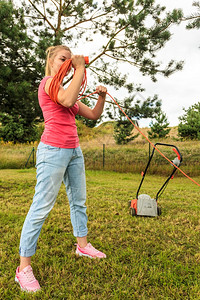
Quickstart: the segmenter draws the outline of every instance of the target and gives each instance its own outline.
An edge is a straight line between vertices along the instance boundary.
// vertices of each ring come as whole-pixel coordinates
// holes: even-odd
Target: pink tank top
[[[57,104],[52,101],[47,93],[46,93],[44,88],[46,83],[47,79],[52,76],[45,76],[40,83],[38,93],[39,104],[42,110],[45,123],[45,128],[43,133],[41,137],[41,141],[45,144],[61,148],[75,148],[79,146],[79,140],[77,132],[77,129],[75,121],[75,116],[78,112],[79,108],[77,102],[73,107],[69,108]]]

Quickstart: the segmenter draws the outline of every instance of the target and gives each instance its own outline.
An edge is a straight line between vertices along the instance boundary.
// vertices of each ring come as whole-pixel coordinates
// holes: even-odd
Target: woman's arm
[[[58,92],[58,102],[62,105],[66,107],[71,107],[76,103],[80,90],[84,74],[85,68],[85,61],[84,56],[80,55],[76,55],[72,56],[72,64],[76,70],[76,71],[70,84],[67,89],[64,89],[61,85]],[[51,82],[53,78],[49,78],[46,83],[45,86],[45,91],[49,96],[49,87]]]
[[[88,107],[88,106],[84,104],[80,101],[77,102],[79,106],[79,110],[78,114],[88,119],[95,120],[99,119],[103,111],[104,106],[105,102],[106,94],[107,90],[106,88],[102,86],[98,86],[96,89],[96,91],[99,95],[98,100],[94,108],[92,109]]]

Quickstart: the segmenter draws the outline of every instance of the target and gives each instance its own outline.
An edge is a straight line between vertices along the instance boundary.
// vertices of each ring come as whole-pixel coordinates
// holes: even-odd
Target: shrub
[[[114,128],[114,135],[113,135],[115,140],[118,145],[126,144],[135,139],[139,134],[133,135],[132,136],[132,132],[134,128],[134,126],[127,120],[119,120],[115,123]]]
[[[0,115],[1,124],[0,131],[0,137],[4,140],[2,141],[6,142],[10,141],[16,143],[18,142],[23,143],[35,141],[37,140],[38,134],[36,126],[33,122],[28,124],[26,122],[21,116],[15,116],[15,117],[4,113]]]
[[[178,134],[181,138],[196,139],[200,140],[200,102],[198,102],[187,109],[187,111],[184,107],[185,114],[183,116],[179,117],[180,122],[178,126]]]
[[[168,128],[169,124],[169,123],[167,119],[166,114],[162,112],[159,112],[155,118],[155,122],[152,121],[150,124],[150,131],[148,131],[148,136],[151,138],[166,138],[169,132],[170,132],[170,128]]]

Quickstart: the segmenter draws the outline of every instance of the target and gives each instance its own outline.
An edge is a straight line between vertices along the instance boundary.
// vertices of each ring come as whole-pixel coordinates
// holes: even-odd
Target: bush
[[[155,118],[155,122],[152,121],[150,124],[150,131],[148,131],[148,136],[151,138],[166,138],[171,129],[169,127],[168,129],[169,123],[167,119],[166,114],[162,112],[160,112]]]
[[[134,126],[129,122],[131,121],[125,120],[119,120],[115,123],[114,128],[114,135],[113,135],[116,142],[116,144],[121,145],[126,144],[135,139],[139,134],[133,135],[132,136],[132,132],[134,128]]]
[[[4,113],[0,115],[1,124],[0,131],[0,138],[2,138],[4,142],[6,142],[10,141],[15,143],[19,142],[20,143],[24,143],[29,142],[36,141],[38,137],[38,132],[35,124],[31,123],[27,124],[27,122],[20,116],[15,116],[15,117]]]
[[[200,102],[199,102],[186,109],[188,110],[184,109],[185,113],[183,116],[179,117],[180,122],[178,126],[178,134],[181,138],[192,139],[196,139],[200,140]]]

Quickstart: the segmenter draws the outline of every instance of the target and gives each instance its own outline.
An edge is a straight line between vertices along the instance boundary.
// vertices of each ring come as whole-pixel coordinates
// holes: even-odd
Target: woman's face
[[[54,76],[59,70],[62,64],[67,60],[71,58],[71,53],[68,51],[64,49],[62,49],[58,51],[53,60],[50,60],[51,70],[51,76]]]

